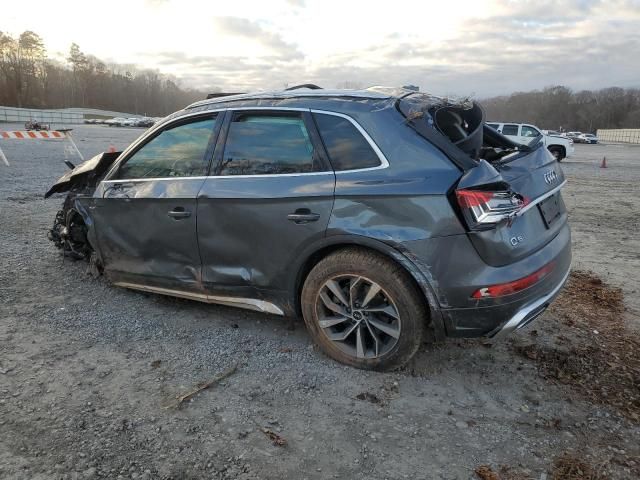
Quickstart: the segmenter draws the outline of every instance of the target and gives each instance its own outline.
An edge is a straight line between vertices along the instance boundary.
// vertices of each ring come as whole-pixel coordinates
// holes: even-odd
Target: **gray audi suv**
[[[541,142],[524,146],[513,142],[485,125],[483,109],[473,101],[448,99],[402,89],[326,90],[307,85],[286,91],[222,96],[197,102],[157,123],[123,152],[103,153],[69,171],[45,195],[68,192],[48,237],[70,257],[87,259],[95,272],[103,272],[114,285],[212,303],[231,305],[282,316],[302,317],[312,338],[328,356],[354,367],[383,370],[397,368],[408,361],[427,337],[441,340],[447,337],[498,337],[528,324],[541,314],[558,293],[567,278],[571,261],[570,231],[560,191],[566,180],[560,167]]]

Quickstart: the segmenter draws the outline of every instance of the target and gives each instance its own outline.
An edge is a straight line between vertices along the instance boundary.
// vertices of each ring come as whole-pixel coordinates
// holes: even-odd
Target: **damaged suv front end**
[[[48,232],[48,237],[65,255],[77,260],[82,259],[90,260],[94,250],[88,237],[92,231],[89,227],[92,223],[92,218],[81,203],[77,201],[77,197],[91,197],[99,183],[120,154],[122,152],[103,152],[77,166],[69,165],[72,169],[61,177],[45,194],[45,199],[56,193],[69,192],[66,196],[61,210],[57,212],[52,229]]]

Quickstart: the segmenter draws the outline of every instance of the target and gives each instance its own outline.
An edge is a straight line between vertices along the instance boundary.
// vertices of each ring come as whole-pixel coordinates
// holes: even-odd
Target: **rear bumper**
[[[570,267],[564,275],[560,282],[554,287],[552,291],[537,300],[530,303],[524,306],[519,310],[501,326],[488,334],[488,336],[496,340],[503,338],[515,330],[519,329],[529,324],[542,314],[559,293],[566,282],[570,273]]]
[[[544,247],[520,260],[507,265],[494,267],[486,264],[476,252],[466,235],[443,237],[424,242],[409,242],[405,244],[413,254],[414,264],[419,258],[425,278],[429,278],[436,297],[446,337],[472,337],[495,336],[504,328],[506,333],[529,322],[543,311],[555,297],[565,282],[571,263],[571,236],[568,224],[564,223],[555,238]],[[535,272],[552,262],[555,266],[553,271],[539,282],[519,292],[496,298],[476,299],[471,297],[472,293],[481,287],[515,281]]]

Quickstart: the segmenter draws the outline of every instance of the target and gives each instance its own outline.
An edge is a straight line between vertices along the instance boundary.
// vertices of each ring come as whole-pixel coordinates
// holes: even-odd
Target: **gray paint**
[[[191,298],[245,298],[281,309],[285,315],[297,315],[299,287],[314,255],[343,245],[359,245],[374,249],[397,261],[409,272],[425,295],[437,335],[473,336],[491,333],[531,299],[547,292],[561,279],[570,264],[570,234],[563,207],[562,218],[546,230],[535,207],[509,225],[481,232],[468,232],[452,200],[456,188],[480,187],[496,183],[508,183],[516,191],[533,199],[552,188],[541,175],[552,168],[563,182],[561,167],[542,148],[524,151],[501,163],[451,161],[452,145],[444,151],[408,125],[396,106],[396,98],[378,95],[374,98],[289,95],[283,97],[223,98],[198,104],[170,116],[123,152],[92,196],[80,196],[77,202],[89,226],[89,238],[111,278],[120,283],[145,285],[184,292]],[[213,168],[211,174],[203,177],[120,182],[111,180],[120,166],[146,139],[179,119],[234,108],[261,108],[332,111],[350,117],[367,133],[385,161],[379,168],[348,172],[242,177],[220,177],[213,175],[224,139],[224,126],[216,147],[208,151]],[[471,293],[482,286],[516,280],[552,261],[556,261],[555,273],[528,290],[500,299],[471,300]],[[315,222],[296,224],[286,217],[302,208],[319,215]],[[192,215],[179,221],[166,215],[179,206]],[[527,242],[515,249],[508,242],[513,233],[525,235]],[[327,160],[316,133],[311,132],[319,156]],[[459,165],[473,164],[463,172]]]

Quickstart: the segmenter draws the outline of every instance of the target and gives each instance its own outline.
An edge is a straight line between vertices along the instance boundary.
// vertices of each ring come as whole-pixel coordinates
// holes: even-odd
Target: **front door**
[[[311,242],[324,236],[332,208],[335,183],[335,176],[321,151],[309,111],[241,110],[228,113],[215,153],[216,175],[207,178],[198,196],[198,236],[203,268],[203,282],[211,295],[225,298],[229,296],[237,297],[234,302],[251,306],[251,302],[283,293],[292,274],[293,266],[302,249]],[[265,309],[279,314],[277,309]]]
[[[215,138],[216,114],[178,121],[167,126],[123,159],[108,179],[102,182],[94,195],[93,204],[88,207],[92,210],[98,247],[106,274],[116,283],[131,287],[155,286],[178,291],[202,292],[201,269],[196,230],[196,197],[207,176]]]

